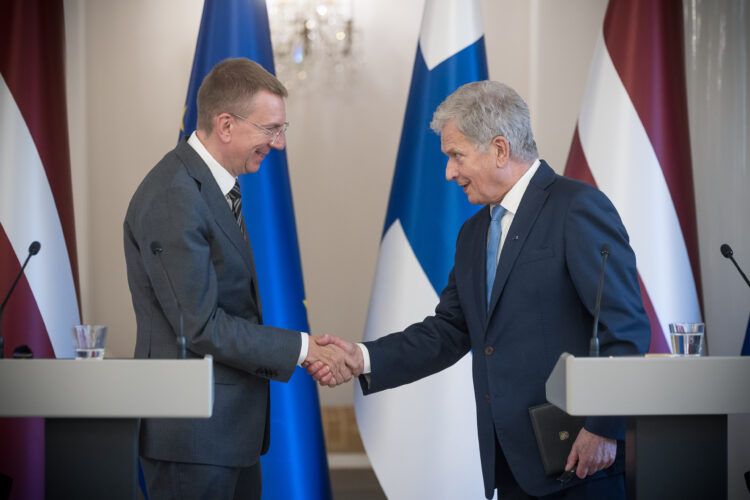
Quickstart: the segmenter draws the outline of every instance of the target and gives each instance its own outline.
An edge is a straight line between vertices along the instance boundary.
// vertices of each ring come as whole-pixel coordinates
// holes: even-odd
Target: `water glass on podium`
[[[72,329],[74,347],[76,352],[76,359],[91,359],[98,360],[103,359],[105,343],[106,339],[107,327],[102,325],[74,325]]]
[[[705,325],[701,322],[679,322],[669,324],[672,354],[678,356],[702,356],[703,352],[704,338],[704,331]]]

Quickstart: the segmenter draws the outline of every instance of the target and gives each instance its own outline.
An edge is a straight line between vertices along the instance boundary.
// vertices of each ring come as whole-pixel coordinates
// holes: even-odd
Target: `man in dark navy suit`
[[[435,112],[431,126],[441,137],[442,151],[448,156],[446,179],[460,184],[471,203],[485,207],[465,222],[457,238],[454,267],[433,316],[400,332],[357,346],[327,335],[320,342],[334,342],[358,359],[352,371],[359,374],[363,392],[367,394],[407,384],[448,367],[472,350],[479,444],[486,496],[491,499],[496,487],[501,498],[624,498],[624,417],[589,417],[574,442],[566,469],[576,468],[576,478],[566,483],[545,474],[527,409],[545,402],[545,382],[562,352],[583,356],[587,355],[603,244],[610,246],[599,328],[602,356],[640,354],[648,348],[651,332],[640,294],[635,259],[626,231],[614,206],[603,193],[584,183],[558,176],[538,155],[530,124],[528,107],[514,90],[499,82],[485,81],[464,85],[445,100]],[[314,364],[307,369],[324,382],[328,381],[327,369]]]

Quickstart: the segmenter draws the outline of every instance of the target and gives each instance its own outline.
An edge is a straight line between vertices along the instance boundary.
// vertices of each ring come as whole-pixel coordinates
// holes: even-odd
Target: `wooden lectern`
[[[47,499],[94,498],[136,498],[138,485],[138,419],[146,417],[193,418],[211,417],[213,405],[213,364],[211,355],[199,360],[146,360],[0,359],[0,417],[45,417],[45,490]]]
[[[646,499],[721,499],[727,497],[727,414],[750,413],[750,357],[676,357],[668,356],[580,358],[564,353],[559,359],[546,383],[547,400],[572,415],[591,416],[619,415],[629,417],[626,450],[626,473],[629,498]]]

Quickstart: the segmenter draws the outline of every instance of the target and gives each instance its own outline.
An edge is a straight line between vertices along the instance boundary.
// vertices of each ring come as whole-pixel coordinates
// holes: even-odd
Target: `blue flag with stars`
[[[265,158],[258,173],[239,176],[243,198],[243,215],[253,249],[263,308],[264,323],[278,327],[301,331],[309,331],[304,300],[304,291],[293,204],[285,151],[272,150]],[[263,499],[331,499],[331,491],[316,383],[299,366],[288,384],[271,381],[271,444],[268,453],[262,457]],[[268,17],[265,0],[205,0],[180,135],[180,139],[190,135],[195,128],[197,116],[196,97],[202,80],[217,63],[227,58],[245,57],[256,62],[273,74],[274,68]]]

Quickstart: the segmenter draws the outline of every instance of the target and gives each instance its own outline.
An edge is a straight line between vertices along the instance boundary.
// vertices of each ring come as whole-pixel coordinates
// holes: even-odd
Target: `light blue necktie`
[[[502,232],[501,219],[506,210],[501,206],[491,208],[491,217],[486,258],[486,272],[487,294],[487,306],[489,310],[490,301],[497,267],[497,257],[499,244]]]

